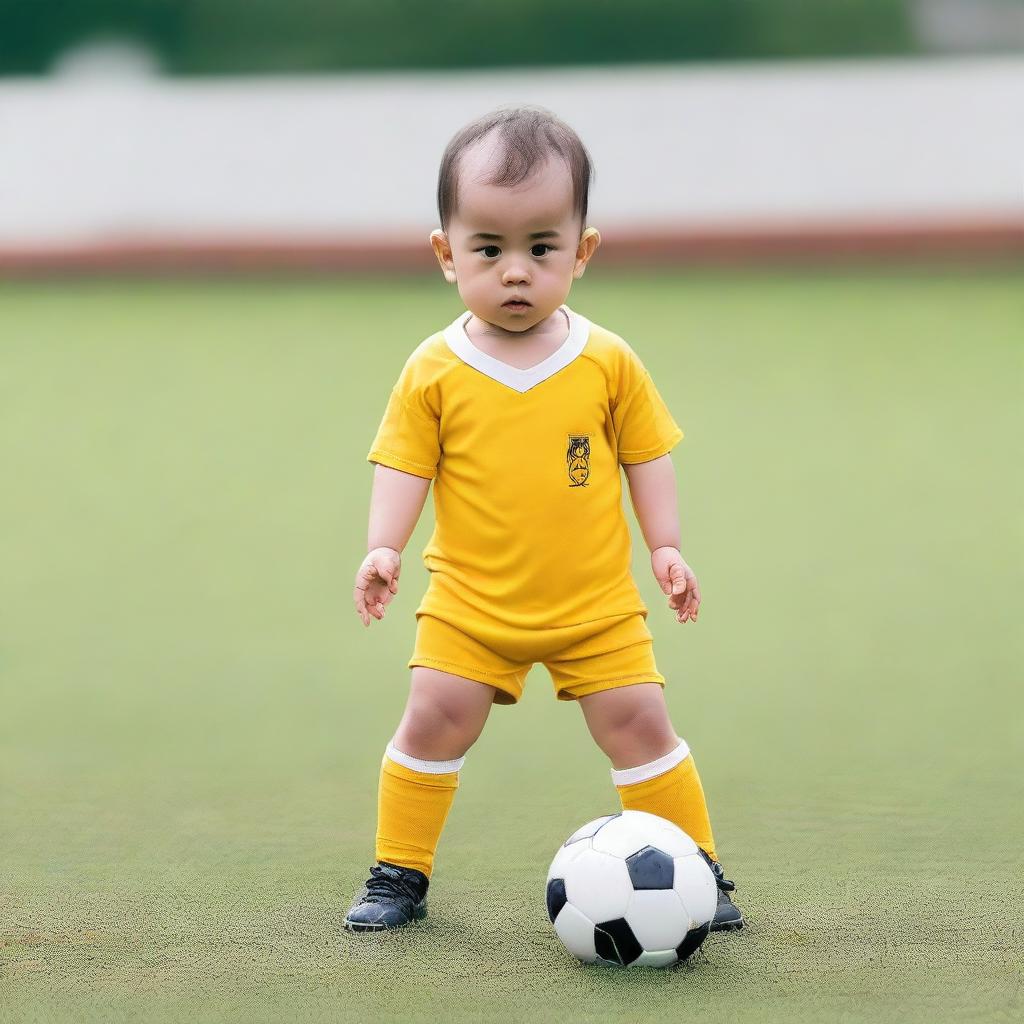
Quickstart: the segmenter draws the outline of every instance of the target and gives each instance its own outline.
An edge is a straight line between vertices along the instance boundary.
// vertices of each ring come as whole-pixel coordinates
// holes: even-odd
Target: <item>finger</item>
[[[364,564],[357,572],[355,585],[355,589],[359,591],[364,591],[374,583],[379,578],[375,568],[372,564]]]

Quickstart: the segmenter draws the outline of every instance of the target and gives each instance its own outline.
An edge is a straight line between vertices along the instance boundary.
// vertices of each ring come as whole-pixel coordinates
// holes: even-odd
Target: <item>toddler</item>
[[[697,620],[701,598],[696,577],[681,555],[675,475],[669,452],[683,436],[641,361],[624,340],[565,305],[572,282],[583,274],[601,239],[586,223],[591,167],[588,153],[573,129],[542,108],[497,110],[459,130],[442,156],[438,186],[440,226],[429,238],[446,280],[456,286],[467,310],[415,348],[394,387],[367,459],[374,464],[367,555],[357,573],[353,601],[364,626],[383,617],[400,584],[401,558],[434,480],[435,529],[423,555],[431,580],[418,609],[409,701],[381,764],[375,866],[344,923],[352,932],[395,928],[422,917],[436,849],[468,750],[480,734],[492,705],[517,703],[532,664],[544,662],[560,700],[577,700],[590,732],[610,760],[622,807],[650,812],[676,823],[696,841],[718,881],[719,900],[712,930],[738,929],[744,922],[718,861],[702,787],[691,753],[670,722],[643,602],[630,571],[631,535],[621,507],[621,464],[651,559],[652,571],[679,623]]]

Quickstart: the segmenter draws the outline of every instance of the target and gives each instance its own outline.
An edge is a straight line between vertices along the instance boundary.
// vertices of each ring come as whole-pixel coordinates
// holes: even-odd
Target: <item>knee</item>
[[[656,706],[641,706],[627,709],[604,722],[600,732],[595,738],[604,751],[617,766],[629,767],[660,757],[679,744],[679,739],[664,708]]]
[[[616,724],[615,735],[620,738],[637,744],[650,745],[657,745],[668,740],[676,741],[675,734],[668,716],[663,708],[655,707],[645,707],[639,709]]]
[[[394,739],[395,745],[405,753],[425,759],[450,759],[460,757],[474,744],[481,730],[478,723],[468,710],[449,702],[421,699],[410,702]]]

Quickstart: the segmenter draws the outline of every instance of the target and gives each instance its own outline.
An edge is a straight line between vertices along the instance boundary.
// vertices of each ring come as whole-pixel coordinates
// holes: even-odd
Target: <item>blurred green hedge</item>
[[[422,69],[896,54],[915,50],[904,0],[524,0],[508,5],[478,0],[103,0],[0,0],[0,74],[43,73],[68,46],[99,35],[129,36],[149,44],[171,74],[193,74],[332,71],[354,69]]]

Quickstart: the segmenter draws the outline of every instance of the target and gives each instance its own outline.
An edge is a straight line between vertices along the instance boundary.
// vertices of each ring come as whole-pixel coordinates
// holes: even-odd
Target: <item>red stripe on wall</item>
[[[607,229],[595,265],[622,267],[634,265],[752,265],[784,262],[799,264],[822,261],[907,260],[922,258],[1015,258],[1024,256],[1024,217],[1015,219],[946,221],[942,223],[844,222],[811,225],[675,228],[656,230]],[[417,236],[382,242],[350,237],[312,242],[283,237],[112,240],[80,245],[0,246],[0,273],[13,276],[59,273],[117,273],[306,271],[321,272],[374,271],[428,271],[437,267],[431,250],[417,231]]]

